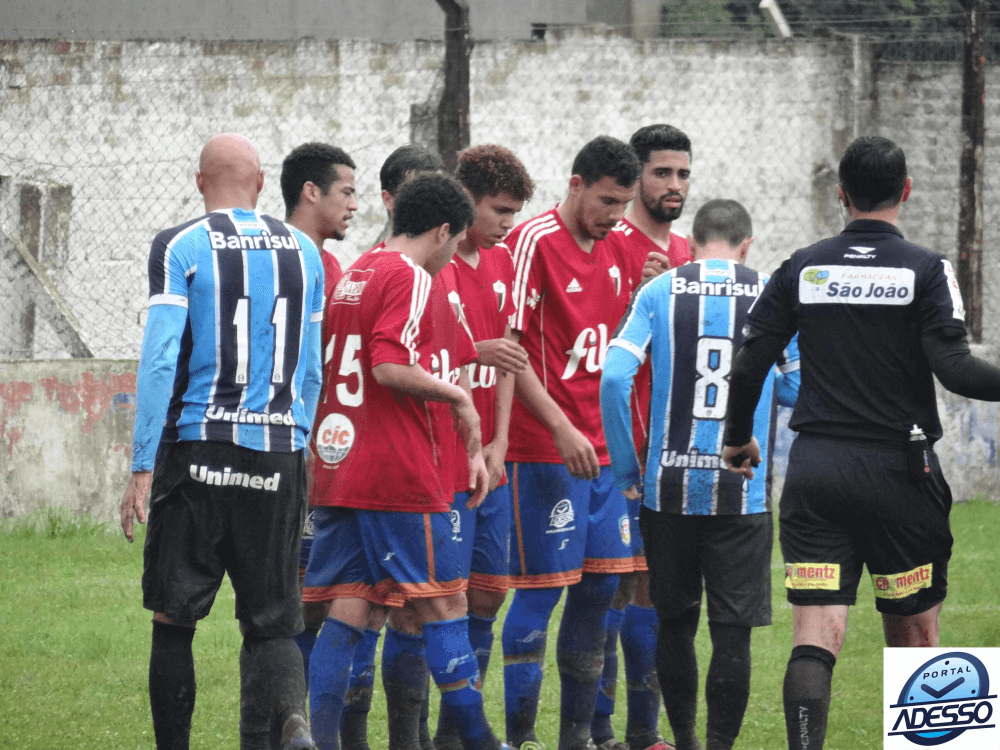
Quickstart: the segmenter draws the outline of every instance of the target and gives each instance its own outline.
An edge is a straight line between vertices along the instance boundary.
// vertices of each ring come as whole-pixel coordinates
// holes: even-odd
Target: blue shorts
[[[427,514],[360,510],[330,507],[315,508],[313,515],[314,539],[304,578],[302,601],[328,601],[339,598],[363,598],[376,605],[402,606],[407,599],[443,597],[461,592],[465,587],[457,547],[452,538],[452,523],[448,512]]]
[[[455,493],[451,512],[454,534],[458,543],[463,576],[467,577],[471,588],[498,593],[506,593],[509,587],[509,562],[511,515],[511,502],[510,483],[498,487],[487,495],[478,508],[470,510],[467,505],[470,493]]]
[[[644,543],[640,528],[639,520],[640,512],[643,502],[642,498],[631,500],[626,498],[628,513],[631,522],[630,529],[631,535],[632,565],[634,571],[648,571]]]
[[[632,543],[634,528],[624,497],[614,484],[610,467],[602,467],[598,478],[591,481],[573,478],[563,464],[507,463],[507,472],[512,489],[513,521],[510,561],[511,586],[515,588],[550,588],[576,584],[584,572],[610,574],[625,573],[634,571]]]

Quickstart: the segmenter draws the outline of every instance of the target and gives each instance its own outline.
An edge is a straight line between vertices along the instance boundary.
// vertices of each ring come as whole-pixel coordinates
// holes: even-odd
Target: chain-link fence
[[[0,42],[0,358],[137,357],[145,317],[147,249],[155,232],[203,213],[193,177],[201,145],[218,132],[238,131],[257,143],[267,176],[259,207],[280,219],[284,213],[278,182],[281,160],[291,148],[310,139],[343,146],[356,161],[359,210],[344,242],[328,244],[345,265],[374,242],[386,224],[378,183],[378,168],[393,148],[412,139],[433,146],[443,53],[442,43],[308,42]],[[565,195],[572,157],[584,142],[603,132],[626,140],[638,126],[666,121],[688,132],[694,144],[692,184],[688,205],[674,228],[686,233],[696,208],[708,198],[734,197],[748,206],[757,236],[750,264],[770,270],[793,250],[843,227],[834,194],[838,156],[853,136],[875,131],[896,139],[905,148],[917,188],[901,223],[908,237],[953,257],[956,237],[960,71],[957,61],[883,61],[868,44],[853,38],[803,41],[633,41],[606,31],[549,31],[546,38],[522,42],[477,42],[471,55],[471,141],[505,144],[521,157],[536,182],[536,194],[518,219],[546,210]],[[986,189],[987,216],[999,187],[988,169]],[[996,307],[986,293],[986,327]],[[989,78],[987,100],[993,102],[997,81]],[[986,248],[998,237],[988,223]],[[986,259],[987,289],[995,275]]]

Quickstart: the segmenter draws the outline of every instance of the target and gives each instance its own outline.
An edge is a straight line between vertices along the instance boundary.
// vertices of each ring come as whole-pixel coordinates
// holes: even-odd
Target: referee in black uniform
[[[724,457],[732,470],[751,475],[760,451],[751,433],[753,414],[765,377],[794,333],[799,332],[802,387],[789,425],[799,433],[792,446],[780,507],[780,542],[785,563],[787,595],[794,611],[794,645],[785,676],[783,693],[789,748],[823,748],[833,668],[844,640],[849,606],[854,604],[863,565],[871,576],[888,646],[936,646],[952,542],[948,521],[952,497],[931,446],[941,437],[933,375],[950,391],[972,398],[1000,401],[1000,370],[970,355],[964,324],[964,310],[952,267],[945,258],[905,241],[894,222],[912,187],[902,150],[888,138],[862,137],[851,143],[840,163],[838,193],[852,220],[841,234],[795,252],[775,273],[749,314],[750,332],[732,367]]]

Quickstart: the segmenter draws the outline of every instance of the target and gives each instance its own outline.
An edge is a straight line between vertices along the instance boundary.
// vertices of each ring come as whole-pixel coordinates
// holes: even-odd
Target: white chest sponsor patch
[[[909,305],[914,299],[915,275],[911,269],[883,267],[826,265],[806,267],[801,271],[799,281],[799,300],[801,304]]]

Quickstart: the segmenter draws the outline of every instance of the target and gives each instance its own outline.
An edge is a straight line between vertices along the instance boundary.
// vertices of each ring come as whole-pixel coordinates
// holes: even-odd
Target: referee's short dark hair
[[[323,195],[327,194],[331,186],[338,178],[336,165],[344,165],[353,170],[357,167],[350,156],[341,148],[320,142],[309,142],[294,148],[283,160],[280,181],[281,188],[286,208],[286,217],[291,217],[297,207],[304,184],[309,181],[317,185]]]
[[[649,161],[651,152],[663,150],[685,152],[691,157],[692,151],[690,138],[682,131],[672,125],[660,123],[645,126],[637,130],[630,139],[630,144],[635,151],[640,163],[644,165]]]
[[[453,237],[472,224],[475,218],[475,207],[469,194],[455,178],[444,174],[423,172],[403,183],[396,194],[393,215],[393,234],[416,237],[445,223],[449,224],[449,234]]]
[[[641,171],[641,167],[632,146],[609,136],[603,135],[595,138],[586,144],[577,154],[572,165],[572,174],[580,176],[587,188],[606,176],[612,177],[620,187],[631,188],[637,181]]]
[[[380,170],[380,189],[394,196],[401,186],[412,174],[427,171],[438,171],[442,169],[442,162],[438,157],[422,146],[416,143],[409,143],[395,149],[385,160]]]
[[[707,202],[701,206],[695,215],[692,232],[695,241],[700,247],[712,241],[722,240],[735,248],[748,237],[752,237],[752,224],[750,216],[744,207],[735,200],[723,199],[715,199]]]
[[[846,149],[839,166],[840,185],[857,209],[864,213],[893,207],[901,200],[907,176],[905,156],[901,148],[891,140],[878,136],[863,136],[853,141]]]

